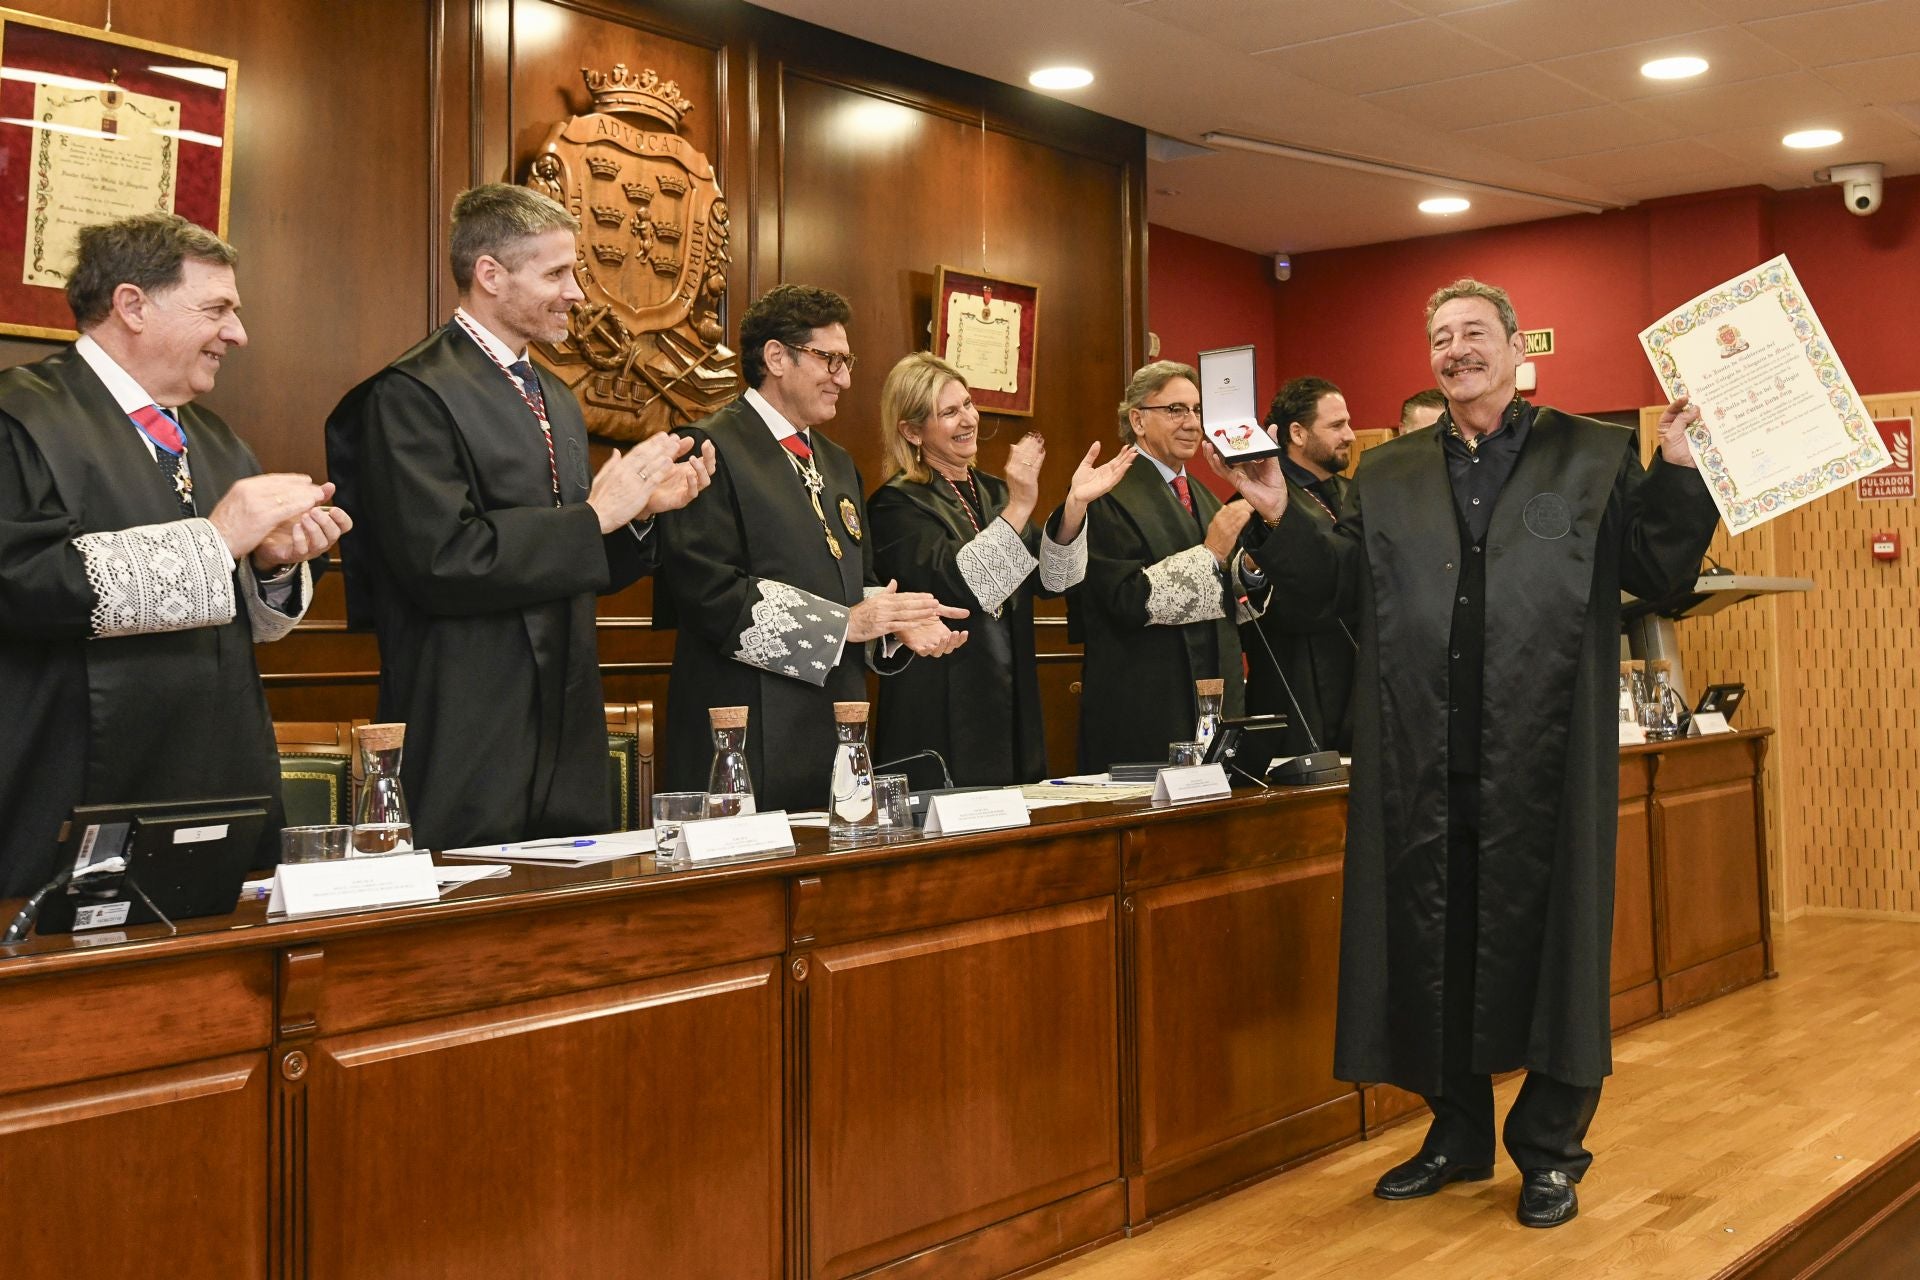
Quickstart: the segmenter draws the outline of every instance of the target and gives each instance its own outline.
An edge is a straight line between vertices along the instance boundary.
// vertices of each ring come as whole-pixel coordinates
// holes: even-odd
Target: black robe
[[[669,694],[661,790],[705,790],[711,764],[712,740],[708,711],[713,706],[748,706],[747,754],[758,809],[818,809],[826,805],[835,739],[832,702],[867,700],[862,644],[841,644],[849,610],[875,585],[861,479],[849,454],[818,430],[810,432],[814,461],[822,477],[821,509],[844,554],[836,560],[788,453],[752,406],[742,398],[684,432],[714,445],[718,465],[710,489],[687,507],[660,517],[661,552],[655,626],[677,629]],[[885,673],[905,665],[912,655],[904,650],[876,666]]]
[[[1610,1071],[1609,984],[1618,779],[1616,721],[1620,589],[1657,599],[1694,576],[1717,523],[1717,511],[1697,472],[1660,462],[1643,472],[1630,431],[1542,408],[1495,506],[1486,540],[1484,678],[1481,706],[1479,897],[1471,1070],[1485,1074],[1523,1067],[1571,1084],[1596,1087]],[[1441,434],[1402,436],[1365,453],[1347,514],[1336,530],[1288,514],[1255,552],[1281,595],[1357,603],[1361,624],[1343,910],[1336,1073],[1349,1081],[1386,1081],[1427,1095],[1440,1092],[1448,826],[1449,642],[1463,551]]]
[[[508,377],[458,325],[451,322],[345,396],[326,424],[329,469],[338,501],[357,521],[344,549],[349,622],[377,630],[381,659],[379,718],[407,724],[402,776],[418,847],[447,848],[601,831],[610,822],[604,710],[598,660],[594,596],[628,586],[649,568],[655,535],[623,528],[602,536],[595,511],[584,502],[590,485],[586,426],[568,389],[543,369],[538,374],[552,430],[563,505],[555,506],[548,453],[537,419]]]
[[[1193,613],[1209,611],[1213,600],[1199,598],[1216,592],[1222,616],[1176,624],[1150,623],[1148,567],[1204,543],[1206,527],[1222,503],[1196,479],[1189,480],[1196,513],[1188,514],[1151,459],[1141,454],[1116,487],[1089,507],[1088,574],[1069,594],[1070,638],[1084,642],[1079,751],[1080,768],[1093,773],[1117,762],[1166,761],[1170,742],[1191,740],[1197,723],[1196,680],[1215,677],[1225,679],[1224,714],[1235,717],[1244,713],[1242,650],[1236,620],[1237,594],[1220,574],[1194,585]]]
[[[1331,601],[1289,599],[1276,591],[1265,614],[1240,628],[1248,667],[1246,706],[1249,714],[1282,714],[1289,723],[1279,750],[1296,755],[1316,748],[1350,753],[1352,744],[1350,705],[1356,656],[1357,616],[1335,610]],[[1330,500],[1331,512],[1300,484],[1290,479],[1290,519],[1301,518],[1331,530],[1335,516],[1345,511],[1352,482],[1336,474],[1317,486],[1322,497]]]
[[[1045,745],[1035,658],[1033,599],[1041,592],[1037,568],[1005,601],[997,618],[982,608],[961,573],[957,553],[978,534],[951,488],[942,483],[919,483],[897,474],[872,494],[868,504],[879,580],[897,580],[901,591],[923,591],[972,610],[967,619],[948,622],[950,628],[969,632],[968,643],[945,659],[917,663],[882,684],[879,696],[876,761],[888,761],[931,748],[943,756],[957,786],[1007,785],[1038,780],[1046,775]],[[1007,505],[1007,486],[998,478],[975,471],[985,528]],[[1029,553],[1037,555],[1041,533],[1030,525],[1021,534]],[[928,766],[916,763],[912,775],[923,777]]]
[[[54,874],[57,828],[76,804],[209,799],[264,795],[272,797],[272,813],[256,861],[263,866],[278,860],[279,782],[276,747],[253,651],[254,636],[244,596],[253,589],[249,570],[233,566],[235,605],[231,621],[183,630],[96,638],[93,614],[98,597],[74,538],[183,520],[178,497],[109,391],[77,352],[69,347],[42,361],[0,372],[0,709],[0,898],[29,894]],[[180,409],[198,512],[210,512],[233,482],[260,471],[249,449],[212,413],[188,404]]]

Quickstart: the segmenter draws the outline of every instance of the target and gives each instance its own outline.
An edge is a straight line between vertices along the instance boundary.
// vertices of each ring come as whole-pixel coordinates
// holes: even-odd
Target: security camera
[[[1815,175],[1827,182],[1841,187],[1845,206],[1849,212],[1857,216],[1868,216],[1880,208],[1883,192],[1883,165],[1879,163],[1859,163],[1831,167]]]

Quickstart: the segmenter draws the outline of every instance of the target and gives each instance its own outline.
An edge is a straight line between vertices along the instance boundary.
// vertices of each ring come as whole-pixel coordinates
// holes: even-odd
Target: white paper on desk
[[[457,867],[435,866],[435,878],[443,895],[450,890],[481,880],[508,876],[511,870],[508,865],[499,863],[489,864],[484,863]]]
[[[545,839],[517,843],[456,848],[442,851],[442,858],[577,868],[654,851],[654,833],[648,830],[606,833],[590,837]]]
[[[1730,532],[1737,534],[1887,467],[1891,458],[1784,254],[1699,296],[1640,333],[1640,341],[1667,395],[1688,395],[1702,415],[1687,433],[1693,454]]]

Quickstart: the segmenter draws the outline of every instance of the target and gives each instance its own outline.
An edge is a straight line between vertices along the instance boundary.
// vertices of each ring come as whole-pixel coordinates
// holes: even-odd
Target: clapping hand
[[[697,452],[691,452],[691,440],[674,434],[656,438],[675,442],[673,451],[660,465],[654,488],[643,509],[642,518],[685,507],[703,490],[710,485],[716,466],[716,455],[711,441],[705,441]]]
[[[1124,445],[1110,462],[1096,465],[1101,449],[1100,443],[1096,441],[1090,447],[1078,466],[1070,482],[1068,497],[1062,509],[1056,540],[1063,544],[1072,542],[1078,536],[1087,510],[1091,503],[1111,491],[1125,475],[1138,455],[1133,445]]]

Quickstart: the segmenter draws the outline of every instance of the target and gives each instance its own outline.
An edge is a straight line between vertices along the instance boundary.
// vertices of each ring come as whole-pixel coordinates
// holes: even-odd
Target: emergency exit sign
[[[1554,354],[1554,330],[1550,328],[1543,329],[1521,330],[1525,345],[1525,355],[1529,358]]]

